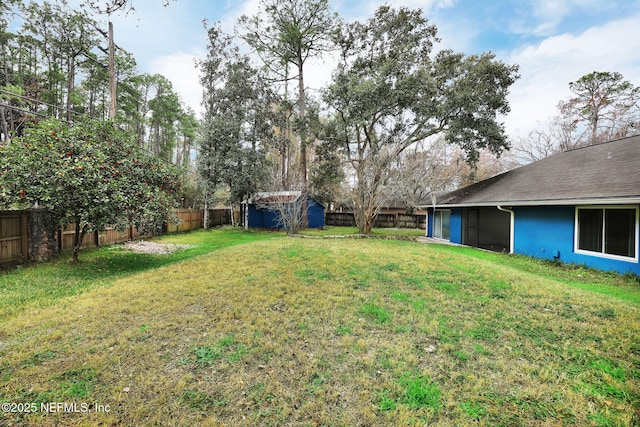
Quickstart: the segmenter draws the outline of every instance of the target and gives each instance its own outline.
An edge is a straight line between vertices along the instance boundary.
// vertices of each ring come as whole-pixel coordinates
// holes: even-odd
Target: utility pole
[[[115,47],[113,31],[113,23],[109,20],[108,27],[108,39],[109,37],[108,46],[108,69],[109,79],[110,97],[109,120],[115,120],[117,111],[116,96],[117,98],[117,88],[115,66]]]

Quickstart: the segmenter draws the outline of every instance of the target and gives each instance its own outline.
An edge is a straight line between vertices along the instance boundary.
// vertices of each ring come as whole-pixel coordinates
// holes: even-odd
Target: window
[[[577,234],[576,238],[577,252],[582,251],[592,253],[598,253],[604,256],[619,257],[637,259],[638,227],[638,207],[585,207],[577,208],[576,217],[577,221],[576,228]]]
[[[434,216],[433,237],[448,240],[450,239],[450,210],[436,210]]]

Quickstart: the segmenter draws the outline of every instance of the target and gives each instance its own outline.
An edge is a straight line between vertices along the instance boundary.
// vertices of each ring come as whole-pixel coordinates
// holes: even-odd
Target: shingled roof
[[[255,195],[249,202],[251,204],[265,205],[269,204],[278,203],[291,203],[295,201],[302,195],[302,191],[282,191],[278,192],[260,192]]]
[[[503,206],[578,204],[640,203],[640,135],[581,148],[557,154],[438,197],[437,205],[458,206]]]

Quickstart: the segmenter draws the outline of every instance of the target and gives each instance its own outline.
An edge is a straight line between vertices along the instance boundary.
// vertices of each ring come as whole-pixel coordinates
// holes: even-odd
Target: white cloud
[[[176,52],[153,60],[150,64],[152,74],[158,73],[164,76],[171,81],[175,92],[179,94],[184,104],[194,109],[199,117],[202,112],[201,102],[202,96],[202,88],[199,81],[199,71],[195,66],[194,62],[196,55],[183,52]]]
[[[229,13],[225,14],[221,20],[221,24],[222,30],[229,34],[233,33],[233,31],[236,26],[238,19],[243,15],[249,16],[253,16],[257,15],[260,10],[260,0],[247,0],[242,3],[238,5],[231,9]]]
[[[529,0],[529,3],[519,3],[514,10],[514,15],[510,19],[509,27],[510,31],[516,34],[531,35],[538,37],[550,36],[556,34],[558,29],[572,14],[581,13],[586,13],[590,15],[597,15],[604,12],[608,9],[615,7],[614,2],[603,2],[599,0]]]
[[[549,0],[545,0],[541,1],[537,1],[533,3],[533,19],[529,18],[530,20],[534,22],[538,21],[533,29],[532,33],[536,35],[541,36],[552,34],[565,17],[570,11],[572,6],[571,1]]]
[[[523,136],[538,126],[537,122],[546,123],[549,118],[557,113],[557,103],[571,96],[567,84],[593,71],[615,71],[620,73],[635,85],[640,85],[640,38],[633,37],[640,25],[640,14],[624,19],[610,22],[602,26],[592,28],[578,35],[566,34],[547,38],[537,45],[523,47],[513,52],[507,62],[520,65],[521,79],[513,86],[510,97],[512,110],[506,121],[509,133],[513,136]]]

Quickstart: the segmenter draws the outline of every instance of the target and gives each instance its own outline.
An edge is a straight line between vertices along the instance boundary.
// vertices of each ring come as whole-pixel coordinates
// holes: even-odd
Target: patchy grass
[[[198,257],[139,272],[122,273],[116,280],[86,289],[79,295],[58,297],[55,304],[33,304],[0,323],[0,400],[11,402],[86,402],[94,408],[109,406],[110,412],[6,414],[2,424],[33,425],[371,425],[530,425],[631,426],[640,424],[640,304],[634,301],[640,291],[631,279],[591,271],[580,273],[505,255],[397,241],[274,238],[266,241],[256,238],[248,245],[226,247]],[[625,294],[590,291],[588,284],[625,289]],[[203,236],[213,240],[227,231],[214,231]],[[171,242],[194,244],[189,237],[193,234]]]
[[[321,229],[308,229],[301,231],[302,235],[323,237],[330,236],[341,236],[358,235],[359,231],[357,227],[327,226]],[[425,236],[425,229],[386,228],[374,228],[371,233],[372,236]]]
[[[507,263],[513,268],[525,272],[529,272],[553,280],[558,280],[567,285],[592,292],[596,292],[632,302],[640,305],[640,276],[629,274],[620,275],[614,272],[605,272],[580,265],[559,263],[518,255],[508,255],[492,252],[484,251],[462,246],[442,246],[441,250],[482,260],[495,265],[503,265]],[[615,308],[610,308],[603,311],[604,316],[615,316]]]
[[[122,245],[111,245],[96,249],[88,249],[80,252],[80,263],[70,263],[70,253],[65,253],[59,258],[51,262],[41,263],[8,271],[0,272],[0,322],[30,309],[54,305],[62,298],[81,294],[100,287],[108,286],[118,279],[163,266],[173,264],[218,250],[225,247],[273,238],[279,233],[261,233],[228,227],[211,230],[201,230],[189,233],[166,235],[152,240],[156,242],[193,245],[194,247],[173,253],[160,255],[136,253],[124,250]]]

